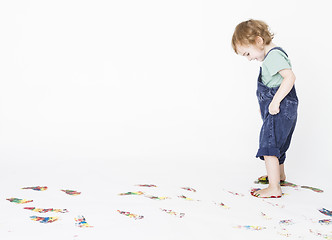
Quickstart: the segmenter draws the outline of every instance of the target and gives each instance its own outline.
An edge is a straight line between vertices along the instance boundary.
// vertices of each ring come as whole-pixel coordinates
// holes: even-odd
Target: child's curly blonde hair
[[[269,27],[266,23],[260,20],[256,20],[250,19],[250,20],[242,22],[236,26],[232,39],[232,47],[238,55],[237,46],[241,45],[254,44],[255,44],[256,38],[258,36],[262,38],[264,42],[264,46],[270,44],[274,36],[274,34],[270,32]]]

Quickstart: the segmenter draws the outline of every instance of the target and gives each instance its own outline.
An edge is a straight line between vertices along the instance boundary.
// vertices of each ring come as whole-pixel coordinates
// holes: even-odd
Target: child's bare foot
[[[255,191],[252,192],[252,195],[259,198],[278,198],[282,196],[282,192],[280,186],[278,187],[273,187],[273,188],[269,186],[267,188]]]

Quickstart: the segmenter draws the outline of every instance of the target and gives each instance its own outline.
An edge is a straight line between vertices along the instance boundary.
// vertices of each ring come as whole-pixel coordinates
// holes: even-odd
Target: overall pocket
[[[288,98],[284,99],[285,103],[284,106],[284,110],[283,112],[284,116],[291,120],[294,120],[297,116],[298,102],[293,100],[287,99]]]

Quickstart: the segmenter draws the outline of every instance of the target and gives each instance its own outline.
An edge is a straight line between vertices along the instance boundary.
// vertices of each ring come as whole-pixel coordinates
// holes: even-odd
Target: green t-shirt
[[[262,81],[264,85],[271,88],[280,86],[283,80],[283,78],[278,72],[284,69],[291,69],[291,63],[288,57],[281,51],[277,49],[272,49],[267,55],[264,60],[262,64]]]

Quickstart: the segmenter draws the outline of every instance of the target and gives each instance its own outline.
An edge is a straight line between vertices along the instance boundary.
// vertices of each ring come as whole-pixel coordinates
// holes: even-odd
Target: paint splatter
[[[301,186],[298,185],[290,182],[285,181],[281,181],[280,184],[280,186],[285,186],[292,187],[296,188]]]
[[[21,199],[15,198],[8,198],[10,199],[5,199],[7,200],[14,203],[20,204],[24,204],[29,203],[34,201],[32,200]]]
[[[60,218],[56,217],[45,217],[31,216],[30,219],[34,221],[37,221],[41,223],[51,223],[56,221]]]
[[[144,217],[144,216],[139,215],[128,212],[117,210],[121,215],[123,215],[127,216],[136,220],[141,219],[145,218]]]
[[[318,210],[323,214],[324,214],[328,216],[332,216],[332,211],[330,211],[324,208]]]
[[[149,188],[154,187],[158,187],[156,185],[150,184],[140,184],[135,186],[144,187],[151,187]]]
[[[265,218],[263,219],[269,220],[273,219],[265,214],[266,213],[261,212],[261,215]]]
[[[117,194],[121,196],[128,195],[144,195],[144,192],[139,191],[137,192],[131,192],[123,193]]]
[[[244,197],[245,195],[241,193],[234,192],[223,189],[225,191],[233,195]]]
[[[319,220],[318,223],[320,223],[322,225],[328,225],[332,224],[332,219],[321,219],[323,220]]]
[[[309,231],[317,236],[323,237],[323,238],[328,240],[332,240],[332,235],[325,234],[317,231],[314,232],[312,229],[309,229]]]
[[[44,209],[32,207],[26,207],[23,209],[29,210],[40,213],[54,212],[57,213],[65,213],[70,212],[66,209],[54,209],[52,208],[48,209]]]
[[[282,236],[289,237],[291,237],[293,235],[287,231],[287,230],[283,228],[283,229],[280,230],[282,231],[277,231],[278,234]]]
[[[78,218],[75,218],[75,223],[76,221],[75,225],[78,227],[83,228],[90,228],[94,227],[92,226],[87,223],[85,218],[83,217],[85,216],[78,216]]]
[[[172,210],[162,209],[161,207],[161,211],[166,212],[166,213],[177,217],[182,218],[185,216],[185,213],[181,213],[175,212]]]
[[[159,197],[150,195],[146,195],[145,197],[155,200],[162,200],[171,199],[168,197]]]
[[[199,200],[195,200],[191,198],[187,197],[183,195],[177,197],[180,198],[184,199],[188,201],[201,201]]]
[[[259,177],[254,183],[256,184],[260,183],[261,184],[268,184],[269,183],[268,178],[267,176],[261,176],[263,177]]]
[[[192,188],[188,187],[182,187],[180,188],[188,191],[196,192],[196,190]]]
[[[239,225],[234,227],[235,228],[244,229],[257,231],[262,230],[267,228],[265,227],[257,226],[243,225]]]
[[[48,189],[48,188],[49,187],[45,186],[40,187],[42,186],[37,186],[33,187],[25,187],[21,189],[29,189],[37,191],[44,191]]]
[[[217,203],[215,202],[216,205],[220,206],[225,209],[229,209],[231,208],[225,205],[225,204],[221,202],[222,203]]]
[[[262,199],[263,201],[275,207],[284,208],[285,208],[285,205],[274,203],[270,203],[272,202],[267,201],[264,199]]]
[[[62,191],[69,195],[76,196],[81,194],[82,193],[74,190],[60,190]]]
[[[301,186],[301,188],[308,189],[309,189],[315,192],[320,193],[325,192],[322,190],[317,188],[306,186]]]
[[[289,226],[287,225],[292,225],[295,223],[291,220],[280,220],[279,223],[280,225]]]

